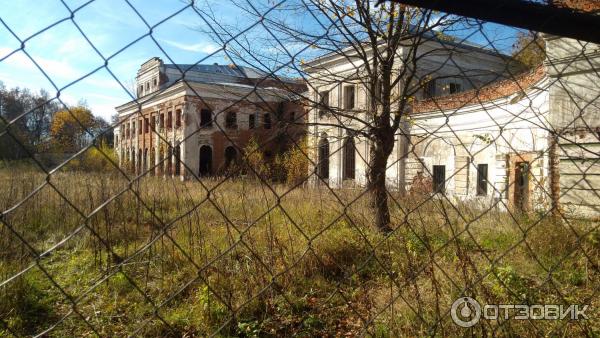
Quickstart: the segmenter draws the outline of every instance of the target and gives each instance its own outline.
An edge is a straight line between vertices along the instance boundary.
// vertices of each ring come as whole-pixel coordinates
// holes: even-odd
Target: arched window
[[[164,145],[160,145],[162,146],[159,146],[159,163],[158,168],[159,174],[163,174],[164,172]]]
[[[330,155],[329,146],[329,141],[324,137],[319,141],[318,151],[317,175],[323,179],[329,178],[329,153]]]
[[[153,175],[155,174],[155,159],[155,148],[153,147],[151,148],[150,149],[150,153],[149,157],[150,159],[149,166],[151,169],[150,173]]]
[[[227,112],[226,116],[225,127],[229,129],[237,129],[237,116],[236,112],[230,112],[232,111],[228,112]]]
[[[343,168],[343,179],[355,179],[355,157],[356,149],[354,139],[350,136],[345,140],[343,150],[344,167]]]
[[[230,167],[237,162],[237,151],[233,146],[229,146],[225,148],[225,154],[224,152],[225,158],[225,168],[229,168]]]
[[[176,146],[174,151],[175,163],[174,161],[175,169],[175,176],[179,176],[181,173],[181,151],[180,146]]]
[[[143,160],[143,164],[141,170],[141,172],[143,172],[147,170],[148,166],[148,150],[146,147],[144,150]]]
[[[172,147],[169,147],[167,151],[167,161],[166,159],[167,165],[167,173],[168,175],[172,175],[172,155],[173,151]]]

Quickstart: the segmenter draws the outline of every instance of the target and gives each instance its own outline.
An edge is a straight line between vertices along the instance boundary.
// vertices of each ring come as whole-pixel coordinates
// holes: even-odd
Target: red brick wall
[[[467,91],[451,95],[424,100],[416,101],[413,105],[413,113],[437,111],[437,110],[456,109],[473,104],[476,104],[494,100],[514,94],[522,90],[526,90],[545,76],[545,68],[541,66],[534,70],[520,75],[514,78],[496,82],[482,88]]]

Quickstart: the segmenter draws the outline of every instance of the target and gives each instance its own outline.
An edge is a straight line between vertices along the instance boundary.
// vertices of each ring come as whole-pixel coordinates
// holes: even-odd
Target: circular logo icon
[[[455,301],[452,305],[451,310],[451,316],[454,322],[458,325],[466,328],[474,326],[479,320],[481,316],[481,307],[479,303],[474,299],[470,297],[461,297]]]

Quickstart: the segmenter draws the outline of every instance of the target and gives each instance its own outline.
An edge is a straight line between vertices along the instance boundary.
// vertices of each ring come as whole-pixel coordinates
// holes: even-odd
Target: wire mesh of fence
[[[572,37],[578,30],[568,30],[567,37],[500,25],[400,2],[287,0],[258,2],[249,0],[172,2],[159,4],[129,0],[75,2],[60,0],[55,5],[63,13],[43,27],[23,31],[16,12],[0,14],[1,41],[11,41],[17,47],[0,49],[0,71],[24,61],[48,83],[48,91],[38,94],[1,87],[0,119],[0,336],[373,336],[378,337],[480,335],[507,336],[598,335],[600,175],[600,46]],[[98,61],[79,73],[66,70],[39,53],[35,42],[67,26]],[[71,91],[98,78],[127,94],[110,124],[94,116],[84,104],[72,105]],[[109,49],[89,20],[90,11],[100,6],[126,28]],[[598,22],[599,6],[590,0],[535,2]],[[160,31],[171,26],[201,42],[195,44],[166,40]],[[143,43],[145,61],[140,65],[125,59]],[[55,49],[57,59],[72,48]],[[193,62],[179,53],[193,51]],[[123,67],[134,81],[121,77]]]

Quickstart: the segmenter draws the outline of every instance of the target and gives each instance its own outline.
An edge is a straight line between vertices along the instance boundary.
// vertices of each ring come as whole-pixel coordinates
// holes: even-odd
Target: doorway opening
[[[199,159],[199,176],[208,176],[212,174],[212,150],[210,146],[206,145],[205,145],[200,148]]]

